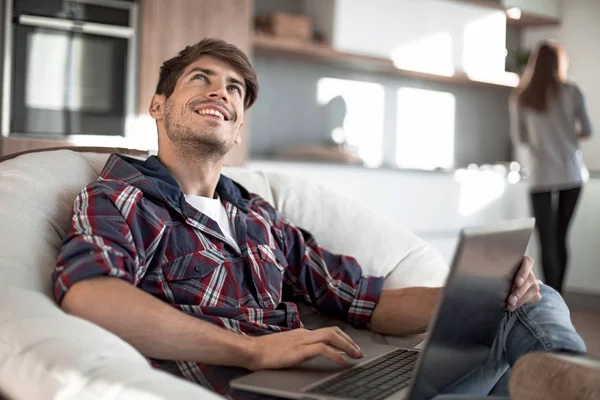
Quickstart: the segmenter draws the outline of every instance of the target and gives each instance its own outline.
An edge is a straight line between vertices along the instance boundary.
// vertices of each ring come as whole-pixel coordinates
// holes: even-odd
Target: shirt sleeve
[[[593,132],[591,120],[588,113],[584,95],[583,94],[579,87],[576,87],[575,112],[576,119],[580,125],[580,129],[579,134],[580,137],[591,137]]]
[[[346,256],[333,254],[320,247],[310,233],[296,226],[284,218],[279,217],[283,234],[284,250],[288,263],[284,278],[284,299],[299,300],[315,308],[321,312],[344,319],[353,326],[360,328],[366,327],[370,321],[372,313],[379,299],[384,282],[384,277],[372,277],[363,275],[361,267],[354,258]]]
[[[108,187],[106,183],[96,182],[80,192],[74,203],[70,230],[64,239],[53,275],[55,300],[60,304],[67,291],[77,282],[97,276],[110,276],[122,279],[135,285],[140,281],[145,271],[145,244],[143,232],[152,233],[152,226],[137,217],[139,201],[142,193],[133,187],[117,188]]]
[[[528,142],[528,135],[527,126],[525,120],[525,116],[523,112],[523,108],[519,105],[517,99],[515,98],[510,100],[509,104],[510,124],[510,132],[512,140],[514,145],[527,144]]]

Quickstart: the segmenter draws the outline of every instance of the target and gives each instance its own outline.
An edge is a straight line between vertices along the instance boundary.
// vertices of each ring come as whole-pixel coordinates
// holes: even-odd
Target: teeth
[[[220,117],[221,119],[225,119],[224,115],[219,111],[218,110],[210,109],[203,109],[197,112],[200,114],[204,115],[208,114],[209,115],[214,115]]]

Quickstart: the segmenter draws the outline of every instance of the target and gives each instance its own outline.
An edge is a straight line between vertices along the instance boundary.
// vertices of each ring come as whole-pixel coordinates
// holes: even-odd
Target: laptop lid
[[[510,291],[513,279],[521,263],[534,226],[534,219],[520,220],[482,228],[468,228],[462,230],[443,294],[431,322],[428,342],[413,373],[413,381],[409,389],[396,394],[393,398],[404,398],[404,392],[410,392],[408,398],[419,400],[432,398],[479,366],[487,357],[505,308],[505,301]],[[322,398],[303,392],[307,387],[344,371],[342,367],[320,357],[294,368],[283,370],[263,370],[232,380],[231,385],[238,389],[290,398]],[[393,346],[360,343],[366,358],[359,360],[350,360],[351,364],[361,364],[397,349]]]
[[[410,398],[416,400],[431,399],[442,392],[480,366],[487,358],[505,311],[506,299],[512,288],[512,282],[521,264],[533,230],[535,220],[531,218],[478,228],[467,228],[462,230],[443,294],[439,302],[427,342],[413,377]]]

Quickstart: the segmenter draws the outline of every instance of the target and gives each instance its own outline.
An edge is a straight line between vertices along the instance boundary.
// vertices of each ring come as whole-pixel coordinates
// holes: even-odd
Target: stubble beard
[[[175,149],[181,156],[190,157],[196,157],[200,156],[217,160],[223,158],[233,145],[229,143],[212,131],[220,128],[219,123],[207,119],[204,124],[204,128],[194,128],[183,123],[183,115],[174,115],[175,111],[171,105],[167,105],[165,110],[164,121],[166,134],[173,144]]]

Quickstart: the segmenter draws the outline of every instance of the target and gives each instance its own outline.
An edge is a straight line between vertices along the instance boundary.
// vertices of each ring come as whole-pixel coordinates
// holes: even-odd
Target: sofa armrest
[[[0,294],[0,391],[12,399],[44,399],[51,398],[72,399],[95,399],[106,398],[108,392],[111,399],[145,399],[152,400],[176,398],[181,399],[220,399],[221,397],[199,386],[153,368],[139,352],[115,335],[87,321],[65,314],[52,300],[40,293],[13,287],[2,287]]]

